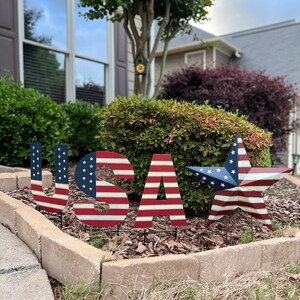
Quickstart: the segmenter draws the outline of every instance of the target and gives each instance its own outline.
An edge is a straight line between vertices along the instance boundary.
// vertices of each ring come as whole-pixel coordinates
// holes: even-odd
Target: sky
[[[214,0],[214,5],[209,10],[209,16],[210,20],[201,24],[202,25],[193,23],[191,24],[216,35],[220,35],[234,32],[271,24],[288,20],[294,19],[300,23],[300,0]]]

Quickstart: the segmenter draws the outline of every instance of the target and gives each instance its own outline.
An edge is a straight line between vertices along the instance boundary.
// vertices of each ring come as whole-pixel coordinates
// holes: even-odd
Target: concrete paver
[[[34,269],[30,270],[27,270],[15,272],[3,275],[0,275],[0,300],[21,300],[25,299],[36,300],[50,300],[54,299],[47,275],[45,270],[39,269]]]
[[[44,300],[52,300],[54,299],[50,284],[46,272],[41,267],[39,262],[34,254],[21,240],[2,225],[0,223],[0,300],[31,300],[35,299]]]
[[[20,239],[13,234],[6,228],[4,226],[0,226],[0,274],[10,273],[15,270],[27,269],[40,268],[40,264],[36,257],[34,256],[32,252]]]

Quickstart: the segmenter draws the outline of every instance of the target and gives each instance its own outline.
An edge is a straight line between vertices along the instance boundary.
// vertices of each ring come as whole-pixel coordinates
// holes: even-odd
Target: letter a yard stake
[[[142,198],[134,227],[137,228],[147,228],[151,227],[153,216],[170,216],[171,224],[174,226],[187,226],[179,189],[176,178],[176,175],[171,155],[169,154],[154,154],[152,160]],[[163,182],[166,196],[166,200],[157,200],[161,179]]]

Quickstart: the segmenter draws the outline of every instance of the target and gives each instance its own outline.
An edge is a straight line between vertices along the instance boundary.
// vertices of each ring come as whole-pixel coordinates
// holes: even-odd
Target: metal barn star
[[[186,168],[196,174],[197,178],[203,181],[216,191],[207,223],[208,226],[214,222],[220,219],[231,211],[239,208],[258,220],[272,230],[272,226],[263,197],[262,192],[293,170],[289,168],[252,168],[244,147],[242,139],[238,132],[233,141],[230,152],[228,156],[224,167],[188,167]]]

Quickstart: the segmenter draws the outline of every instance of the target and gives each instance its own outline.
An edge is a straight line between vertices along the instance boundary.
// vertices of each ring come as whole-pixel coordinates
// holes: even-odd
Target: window
[[[104,105],[104,85],[105,87],[104,80],[104,65],[99,63],[75,57],[75,73],[76,77],[75,81],[76,87],[76,98],[94,103],[100,102],[100,104]]]
[[[25,44],[23,50],[24,54],[24,83],[25,87],[29,87],[38,90],[44,94],[50,96],[54,100],[58,102],[64,102],[66,97],[65,89],[66,85],[65,75],[65,55],[61,53],[38,47],[29,44]]]
[[[25,87],[31,87],[36,89],[49,96],[54,100],[58,102],[72,101],[79,99],[104,105],[106,101],[107,95],[106,77],[109,76],[109,63],[111,54],[107,52],[109,39],[107,38],[113,34],[107,34],[113,27],[105,20],[98,20],[90,21],[79,15],[79,13],[85,13],[84,9],[78,7],[79,0],[24,0],[24,7],[23,11],[24,21],[23,58],[24,79],[23,79]]]
[[[195,64],[200,64],[205,70],[206,66],[206,51],[204,50],[199,50],[201,51],[197,51],[185,53],[185,64],[189,66]]]

